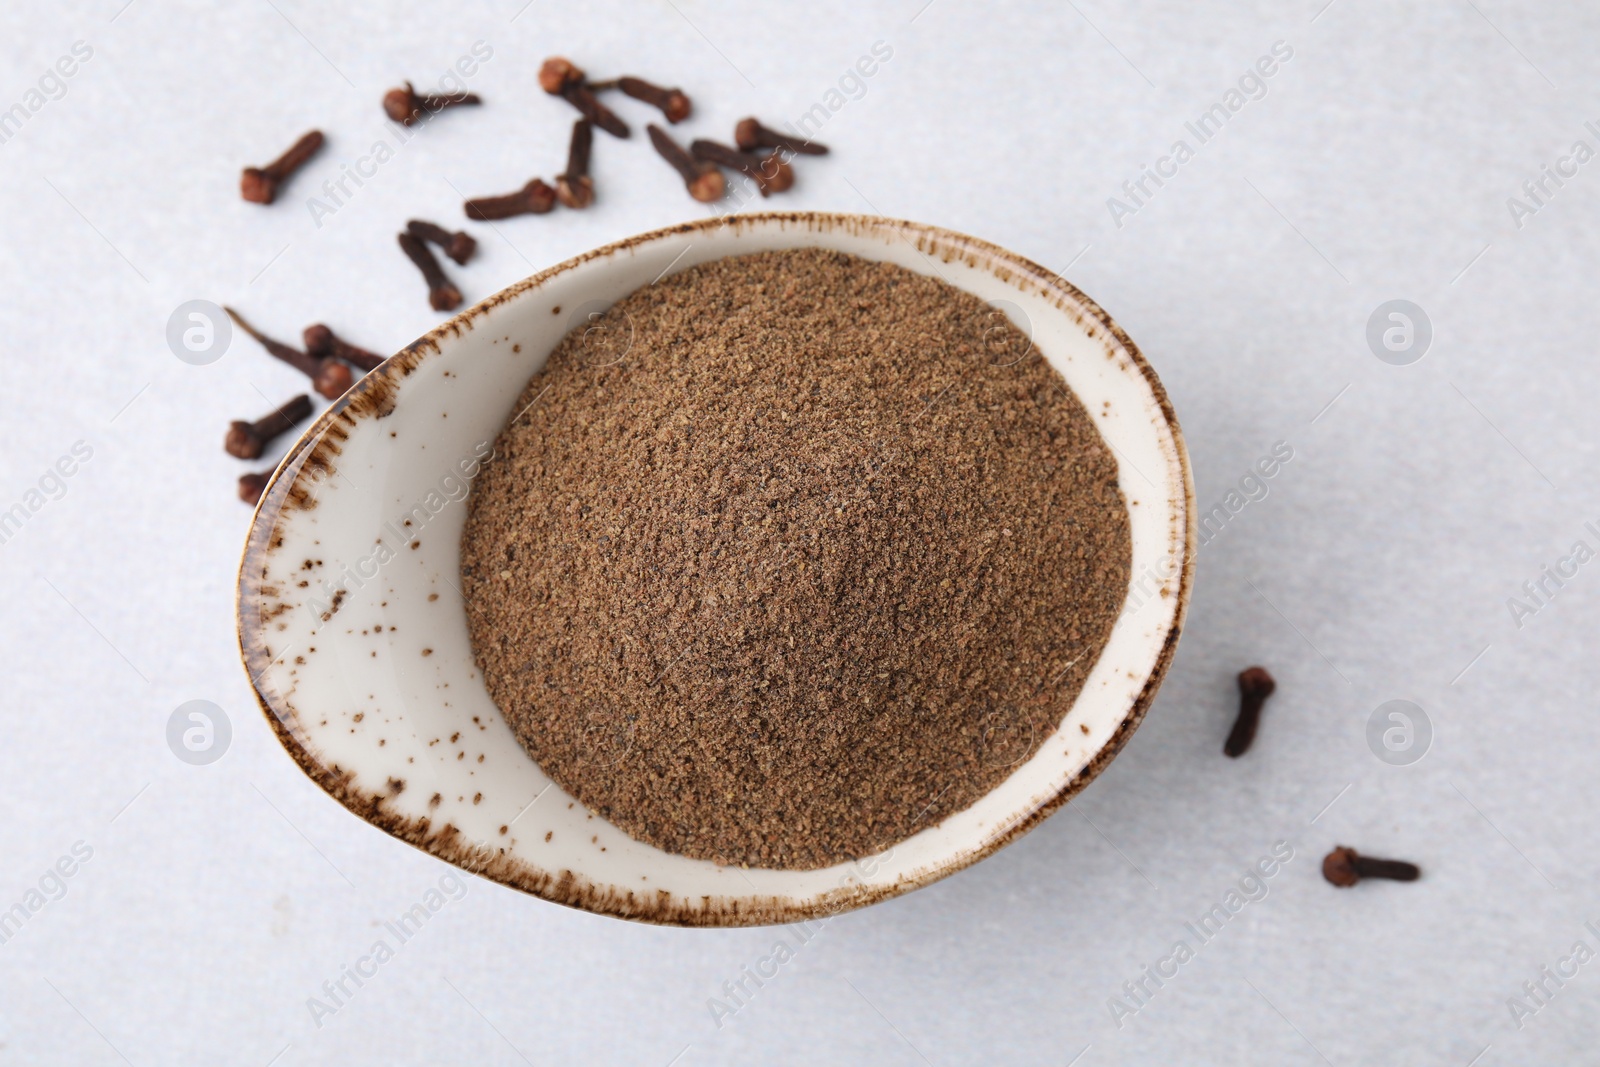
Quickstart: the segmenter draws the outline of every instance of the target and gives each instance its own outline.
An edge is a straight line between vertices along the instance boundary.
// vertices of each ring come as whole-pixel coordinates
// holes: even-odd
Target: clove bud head
[[[584,71],[565,58],[560,56],[547,58],[541,66],[538,77],[541,88],[550,95],[559,95],[570,85],[582,82],[586,76]]]
[[[388,118],[405,126],[410,126],[414,123],[419,112],[416,95],[408,82],[406,87],[391,89],[383,96],[383,108]]]
[[[722,198],[726,190],[725,179],[721,171],[715,168],[709,168],[687,183],[688,190],[694,200],[705,203],[712,203]]]
[[[278,183],[276,179],[260,168],[248,167],[242,170],[240,187],[241,197],[248,202],[263,204],[270,204],[274,200]]]
[[[449,242],[445,247],[446,253],[456,264],[465,265],[475,252],[476,242],[472,236],[464,231],[458,231],[452,235]]]
[[[685,94],[678,90],[671,90],[668,94],[661,109],[664,115],[670,123],[676,124],[685,120],[690,116],[692,109],[691,101]]]
[[[782,158],[780,153],[774,152],[759,163],[756,168],[758,172],[756,179],[763,197],[772,192],[784,192],[794,185],[794,174],[791,164]]]
[[[1360,881],[1360,875],[1356,869],[1356,852],[1352,849],[1340,846],[1334,849],[1324,858],[1322,869],[1325,880],[1338,887],[1352,887]]]
[[[547,213],[554,208],[557,197],[556,191],[541,179],[535,178],[526,184],[522,192],[527,201],[530,212],[537,214]]]
[[[248,504],[254,505],[258,503],[271,477],[271,471],[266,472],[248,473],[240,476],[238,480],[238,495],[240,500]]]
[[[735,143],[741,150],[750,151],[763,146],[760,136],[761,126],[757,119],[751,117],[739,121],[735,126],[734,137]]]
[[[557,178],[556,195],[562,204],[571,209],[581,209],[590,205],[594,199],[594,191],[592,179],[586,175],[571,177],[564,175]]]
[[[354,375],[350,367],[336,359],[330,357],[323,359],[321,365],[313,376],[313,387],[318,394],[329,400],[335,400],[342,396],[354,383]],[[457,304],[460,299],[457,293]]]
[[[333,352],[334,342],[334,336],[330,328],[323,324],[316,324],[305,328],[302,335],[305,349],[311,355],[321,357],[329,356]]]
[[[430,287],[429,298],[430,306],[437,311],[452,311],[462,303],[463,297],[459,290],[453,283],[444,282]],[[346,368],[347,375],[350,373]]]
[[[1252,666],[1240,672],[1237,679],[1240,692],[1244,696],[1257,696],[1264,699],[1275,691],[1275,680],[1265,668],[1258,666]]]
[[[242,459],[254,459],[259,457],[264,450],[265,443],[252,424],[245,421],[232,421],[225,437],[224,447],[227,454]]]

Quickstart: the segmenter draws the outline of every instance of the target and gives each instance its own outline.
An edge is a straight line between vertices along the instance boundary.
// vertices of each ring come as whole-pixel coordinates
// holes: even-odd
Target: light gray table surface
[[[1595,630],[1600,614],[1600,538],[1594,361],[1600,181],[1600,112],[1592,5],[1505,0],[973,4],[967,0],[755,5],[686,0],[596,6],[547,0],[392,4],[98,2],[10,5],[0,20],[1,511],[23,509],[0,543],[0,663],[7,729],[0,750],[0,908],[26,911],[0,946],[0,1063],[297,1065],[366,1063],[1441,1064],[1591,1063],[1600,998]],[[227,418],[258,414],[300,383],[242,339],[208,367],[180,362],[165,342],[169,315],[193,298],[239,305],[281,334],[324,319],[359,343],[391,351],[439,322],[393,238],[408,216],[459,220],[461,193],[499,192],[562,163],[571,113],[536,87],[539,60],[552,53],[685,86],[699,109],[684,135],[724,137],[743,114],[791,121],[821,103],[831,157],[800,162],[795,190],[772,207],[882,213],[971,232],[1062,272],[1117,317],[1160,373],[1186,430],[1201,508],[1218,505],[1280,441],[1294,456],[1202,549],[1189,625],[1158,701],[1124,753],[1081,797],[999,855],[932,887],[831,921],[728,1019],[707,1005],[786,933],[649,928],[558,907],[477,879],[332,1017],[315,1019],[306,1002],[448,869],[349,815],[296,770],[255,711],[233,638],[233,577],[249,514],[232,490],[241,465],[217,448]],[[481,257],[455,272],[471,300],[601,243],[703,214],[636,137],[596,143],[597,205],[477,230]],[[430,84],[478,42],[491,53],[468,80],[487,105],[444,117],[375,166],[360,161],[399,140],[377,103],[403,77]],[[317,125],[331,142],[270,211],[240,202],[237,173]],[[1334,890],[1319,877],[1321,855],[1338,843],[1421,863],[1422,881]],[[191,767],[168,750],[168,717],[195,698],[224,708],[233,736],[221,760]],[[1280,682],[1253,751],[1223,759],[1238,669],[1258,661]],[[1433,734],[1420,761],[1391,766],[1367,740],[1375,709],[1398,698],[1420,706]],[[1187,930],[1278,844],[1293,857],[1207,942]],[[1368,319],[1394,299],[1412,301],[1432,328],[1426,352],[1369,346]],[[1124,992],[1183,940],[1193,957],[1133,1001]],[[328,212],[310,202],[345,164],[371,174]],[[1569,577],[1533,601],[1523,588],[1566,560]],[[846,74],[877,43],[893,53],[868,79]],[[1220,103],[1228,121],[1204,141],[1187,126]]]

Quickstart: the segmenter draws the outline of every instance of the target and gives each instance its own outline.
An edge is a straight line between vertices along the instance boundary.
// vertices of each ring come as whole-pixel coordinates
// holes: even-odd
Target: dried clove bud
[[[538,76],[541,87],[550,95],[561,95],[569,85],[580,83],[585,80],[585,72],[563,57],[550,57],[543,62]]]
[[[262,168],[244,167],[241,178],[241,195],[244,200],[262,204],[270,204],[275,199],[277,188],[310,159],[324,144],[324,136],[319,130],[312,130],[304,135],[279,158]]]
[[[1416,881],[1420,876],[1420,868],[1410,862],[1364,857],[1351,847],[1338,846],[1324,858],[1322,869],[1324,877],[1330,883],[1341,888],[1354,886],[1363,878],[1377,878],[1401,881]]]
[[[647,127],[651,142],[661,157],[680,173],[690,194],[695,200],[706,203],[717,201],[724,195],[726,187],[724,176],[716,167],[701,164],[692,157],[660,127],[652,124]]]
[[[583,209],[593,202],[594,196],[592,180],[588,174],[592,141],[592,124],[587,118],[575,121],[570,142],[567,170],[557,178],[556,193],[562,204],[572,209]]]
[[[827,146],[808,140],[800,140],[765,127],[753,116],[740,120],[735,129],[735,143],[742,149],[747,151],[762,147],[781,149],[794,154],[821,155],[829,153]]]
[[[464,231],[451,232],[436,224],[422,220],[410,220],[407,225],[407,230],[420,238],[438,245],[452,260],[461,265],[466,265],[476,250],[476,241],[472,236]]]
[[[411,82],[407,81],[402,88],[390,89],[383,98],[383,108],[389,118],[408,127],[423,117],[425,112],[431,115],[449,107],[481,104],[481,98],[475,93],[458,93],[437,95],[416,93]]]
[[[313,355],[341,359],[366,372],[374,370],[384,361],[385,357],[351,344],[338,337],[327,325],[315,324],[303,330],[303,339],[307,352]]]
[[[1275,680],[1264,667],[1254,666],[1239,673],[1237,681],[1240,693],[1240,710],[1235,723],[1224,745],[1224,754],[1235,759],[1248,751],[1254,739],[1265,700],[1275,691]]]
[[[426,244],[412,233],[405,232],[398,235],[398,241],[402,250],[421,272],[429,287],[430,306],[437,311],[451,311],[462,303],[462,296],[459,290],[445,275],[441,266]]]
[[[272,471],[268,470],[256,473],[246,473],[238,478],[238,495],[240,500],[253,506],[258,503],[271,478]]]
[[[530,181],[518,192],[501,196],[484,197],[467,201],[464,206],[465,212],[469,218],[480,221],[498,220],[524,214],[543,214],[553,209],[557,199],[557,192],[539,178]]]
[[[327,399],[337,399],[354,383],[354,376],[349,367],[335,359],[314,356],[266,336],[253,327],[234,310],[225,306],[224,310],[241,329],[265,348],[270,354],[294,367],[311,378],[316,392]]]
[[[679,89],[660,87],[637,77],[624,76],[611,81],[589,83],[589,88],[597,92],[614,88],[619,89],[625,94],[659,109],[670,123],[676,124],[688,118],[692,110],[691,100]]]
[[[763,156],[742,152],[737,149],[714,141],[699,139],[691,143],[690,152],[696,159],[737,170],[754,180],[762,196],[766,197],[772,192],[782,192],[792,187],[794,179],[792,168],[779,151]]]
[[[300,394],[265,416],[253,422],[238,420],[233,421],[225,437],[225,451],[237,459],[257,459],[275,438],[291,430],[311,415],[312,404],[308,395]]]

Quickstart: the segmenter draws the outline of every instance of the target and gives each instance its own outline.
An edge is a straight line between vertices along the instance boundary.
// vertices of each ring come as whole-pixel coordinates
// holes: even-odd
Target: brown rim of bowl
[[[1160,380],[1135,343],[1096,302],[1058,274],[990,242],[941,227],[878,216],[816,212],[763,212],[749,215],[699,220],[656,229],[572,257],[514,284],[452,317],[409,345],[358,381],[305,431],[278,463],[254,510],[236,587],[236,629],[242,659],[257,702],[281,744],[308,777],[355,815],[436,858],[542,899],[593,913],[661,925],[688,927],[735,927],[792,923],[854,910],[931,884],[979,862],[1028,832],[1088,786],[1119,753],[1142,722],[1168,670],[1185,622],[1194,580],[1196,527],[1192,473],[1180,426]],[[303,451],[327,435],[344,436],[339,423],[379,414],[399,382],[439,350],[442,339],[460,335],[493,309],[585,263],[673,235],[777,221],[815,231],[895,232],[924,255],[936,254],[949,263],[965,252],[968,263],[989,262],[1003,281],[1029,280],[1044,295],[1055,293],[1076,305],[1124,350],[1153,393],[1176,449],[1184,490],[1184,556],[1173,623],[1142,688],[1114,733],[1078,773],[1054,793],[1037,799],[1029,813],[1011,823],[1005,832],[942,863],[889,884],[826,891],[803,903],[788,897],[700,897],[698,906],[591,882],[575,871],[543,871],[524,860],[501,857],[488,863],[468,861],[473,854],[452,824],[434,829],[427,818],[402,817],[381,807],[386,796],[353,788],[350,773],[319,762],[290,728],[294,708],[276,709],[258,681],[272,663],[253,630],[247,634],[244,607],[253,592],[249,576],[269,550],[272,530],[259,528],[264,511],[278,512],[300,475],[280,485],[283,474]]]

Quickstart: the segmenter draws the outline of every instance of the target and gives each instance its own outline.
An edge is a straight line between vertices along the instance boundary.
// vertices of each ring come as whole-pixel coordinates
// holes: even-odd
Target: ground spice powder
[[[472,642],[490,693],[533,758],[562,788],[633,836],[669,851],[726,864],[809,869],[875,853],[973,803],[1034,752],[1058,726],[1105,643],[1128,586],[1131,540],[1115,462],[1078,398],[1001,312],[935,278],[832,251],[796,250],[714,260],[637,291],[561,342],[528,386],[470,496],[461,571]]]

